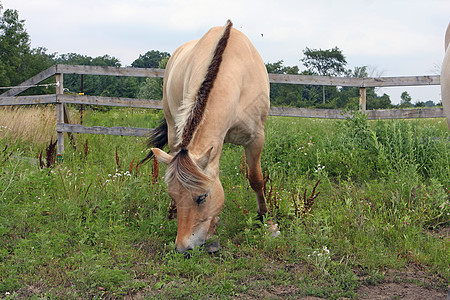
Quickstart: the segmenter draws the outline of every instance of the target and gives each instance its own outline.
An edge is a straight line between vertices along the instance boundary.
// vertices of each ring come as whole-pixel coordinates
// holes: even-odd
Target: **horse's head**
[[[182,150],[174,156],[156,148],[151,149],[158,160],[168,165],[166,176],[169,196],[173,199],[177,208],[177,235],[175,243],[177,251],[181,253],[199,246],[203,245],[209,234],[215,232],[215,226],[218,220],[218,215],[223,206],[224,200],[224,192],[218,177],[212,178],[208,175],[207,168],[211,153],[212,148],[200,157],[191,157],[187,150]]]

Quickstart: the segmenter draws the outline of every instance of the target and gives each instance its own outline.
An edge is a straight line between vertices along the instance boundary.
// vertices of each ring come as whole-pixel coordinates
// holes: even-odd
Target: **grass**
[[[268,298],[314,296],[333,299],[358,297],[358,286],[382,283],[388,270],[401,271],[415,265],[434,280],[427,287],[445,292],[450,278],[448,243],[450,186],[449,137],[444,120],[367,121],[363,115],[356,114],[347,121],[270,117],[266,127],[266,142],[262,160],[266,176],[266,192],[271,211],[267,217],[279,224],[282,235],[272,239],[266,227],[257,226],[254,195],[245,177],[245,167],[242,163],[243,148],[225,144],[221,160],[221,179],[227,198],[222,214],[217,236],[223,249],[213,256],[199,249],[188,260],[174,251],[176,222],[168,219],[170,202],[162,177],[164,173],[162,166],[156,183],[151,162],[136,169],[136,163],[145,153],[143,138],[91,135],[79,135],[77,149],[67,146],[64,161],[51,168],[41,168],[35,158],[50,142],[54,129],[43,115],[51,119],[52,107],[17,109],[16,125],[3,123],[12,110],[0,110],[0,126],[11,128],[0,132],[0,294],[6,298],[119,298],[128,295],[159,299],[263,297]],[[113,109],[107,112],[89,110],[83,120],[84,125],[154,127],[162,113],[142,110]],[[48,129],[47,134],[38,137],[34,128]],[[23,132],[22,123],[37,119],[27,126],[31,132]],[[320,179],[316,191],[317,197],[312,197],[314,187]],[[77,118],[77,111],[71,111],[73,120]]]
[[[51,136],[56,136],[56,114],[52,105],[37,109],[32,107],[25,109],[19,106],[15,106],[4,108],[0,108],[0,138],[7,144],[22,144],[22,150],[26,144],[29,147],[42,147],[49,142]]]

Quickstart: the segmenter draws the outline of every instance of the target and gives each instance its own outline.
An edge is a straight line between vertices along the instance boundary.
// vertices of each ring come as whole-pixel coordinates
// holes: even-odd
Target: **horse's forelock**
[[[168,167],[166,174],[166,182],[169,184],[175,180],[176,180],[186,189],[191,190],[198,189],[202,189],[206,188],[206,184],[210,181],[210,177],[205,174],[201,171],[197,165],[188,154],[188,150],[182,149],[176,154],[171,162]]]

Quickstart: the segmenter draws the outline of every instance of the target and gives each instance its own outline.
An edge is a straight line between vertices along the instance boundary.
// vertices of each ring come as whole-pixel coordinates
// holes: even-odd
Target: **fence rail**
[[[42,104],[56,103],[57,123],[58,155],[64,153],[64,133],[78,133],[101,134],[128,136],[145,136],[153,129],[145,128],[85,126],[77,124],[70,124],[67,111],[66,104],[82,104],[140,108],[162,109],[162,102],[158,100],[78,95],[68,95],[63,93],[63,74],[120,76],[143,77],[164,77],[164,69],[134,68],[68,65],[57,64],[47,69],[29,79],[18,86],[7,91],[0,95],[0,106]],[[368,114],[368,119],[427,118],[445,117],[443,108],[404,109],[386,110],[366,110],[366,88],[373,87],[416,86],[440,85],[440,75],[426,76],[416,76],[360,78],[297,75],[275,74],[269,74],[270,83],[298,84],[307,85],[338,86],[360,87],[360,108]],[[278,116],[322,118],[345,119],[348,115],[337,109],[322,109],[279,107],[271,107],[268,115]],[[16,96],[37,83],[56,75],[56,94],[50,95]]]

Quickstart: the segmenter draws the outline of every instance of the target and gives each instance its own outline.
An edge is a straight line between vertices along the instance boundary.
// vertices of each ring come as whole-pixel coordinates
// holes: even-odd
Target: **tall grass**
[[[416,265],[434,280],[420,283],[444,292],[450,280],[448,242],[445,233],[449,225],[449,132],[435,120],[403,121],[368,121],[363,114],[350,119],[337,121],[270,117],[266,127],[266,141],[262,161],[266,176],[266,193],[271,211],[265,218],[278,223],[282,235],[274,239],[267,227],[257,222],[255,197],[247,181],[242,147],[224,145],[221,161],[221,179],[226,195],[217,237],[222,247],[218,254],[210,255],[201,250],[195,250],[188,261],[175,252],[176,221],[169,220],[170,201],[163,178],[163,166],[155,183],[153,162],[137,167],[135,162],[145,156],[144,138],[91,135],[77,135],[77,149],[67,145],[63,162],[50,169],[20,158],[38,152],[39,145],[29,140],[25,147],[21,139],[0,139],[0,295],[10,298],[120,298],[128,294],[143,297],[184,299],[191,296],[221,298],[265,296],[275,298],[281,295],[297,298],[310,295],[333,299],[357,298],[359,285],[381,283],[387,270],[404,270]],[[154,127],[161,116],[160,112],[120,109],[107,112],[89,111],[82,122],[86,125]]]
[[[0,110],[0,138],[4,140],[8,143],[33,145],[41,148],[49,141],[51,137],[56,137],[56,114],[53,105],[40,107],[36,106],[26,107],[21,106],[1,107]]]

